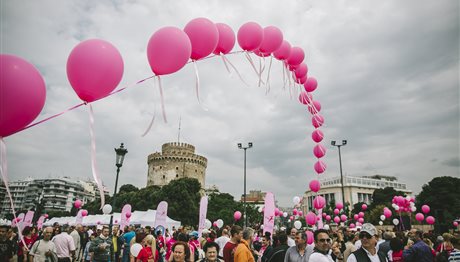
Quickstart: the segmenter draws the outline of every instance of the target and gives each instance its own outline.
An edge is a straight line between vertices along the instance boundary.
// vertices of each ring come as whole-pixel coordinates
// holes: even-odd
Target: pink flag
[[[80,209],[77,214],[75,221],[75,223],[76,225],[81,224],[82,224],[83,219],[83,215],[82,213],[83,211],[84,210]]]
[[[318,229],[322,229],[323,227],[322,209],[320,209],[318,210],[317,219],[317,225]]]
[[[158,205],[156,212],[156,214],[154,226],[155,228],[161,225],[162,226],[166,228],[167,226],[166,221],[167,215],[168,203],[165,201],[161,201]]]
[[[25,228],[25,226],[31,227],[32,226],[32,222],[34,215],[34,211],[28,211],[25,216],[23,221],[25,222],[23,224]]]
[[[206,227],[205,223],[207,214],[208,198],[207,196],[203,196],[201,199],[200,204],[199,222],[198,231],[198,236],[201,237],[202,233],[202,232]]]
[[[120,221],[120,228],[123,232],[125,226],[129,225],[131,214],[131,205],[129,204],[125,204],[122,209]],[[126,215],[129,214],[128,216]]]
[[[274,225],[275,211],[275,206],[274,197],[273,193],[269,192],[267,192],[265,197],[264,216],[264,225],[263,232],[269,232],[273,234]]]
[[[25,223],[23,223],[25,215],[24,213],[20,213],[17,217],[15,222],[13,219],[12,226],[13,227],[18,227],[18,229],[21,233],[24,227],[23,224]]]
[[[45,216],[44,215],[40,216],[40,217],[37,222],[37,227],[40,231],[41,230],[45,219]]]

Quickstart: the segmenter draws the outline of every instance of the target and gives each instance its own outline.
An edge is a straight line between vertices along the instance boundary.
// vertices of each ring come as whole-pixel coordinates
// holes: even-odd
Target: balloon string
[[[269,67],[268,69],[266,81],[267,90],[266,93],[267,95],[269,92],[271,87],[270,84],[269,79],[270,81],[270,74],[271,70],[272,62],[273,57],[271,55],[270,58]]]
[[[160,93],[161,104],[162,112],[163,119],[166,124],[167,122],[167,121],[165,109],[164,99],[162,86],[160,76],[158,76],[159,89]]]
[[[228,63],[234,70],[237,74],[240,79],[245,85],[249,87],[249,84],[243,79],[241,75],[237,69],[225,55],[222,55],[222,59]]]
[[[285,90],[286,84],[285,68],[284,62],[282,66],[283,71],[282,76],[283,74],[283,90]]]
[[[156,107],[154,99],[153,98],[154,104],[154,113],[152,118],[147,128],[143,134],[140,136],[143,137],[149,133],[154,123],[154,122],[156,115]],[[154,91],[156,87],[155,80],[154,82],[154,89],[153,89]]]
[[[105,203],[105,198],[103,186],[102,181],[99,176],[97,171],[96,154],[96,141],[94,129],[94,114],[93,109],[91,104],[89,104],[89,116],[90,126],[91,148],[91,164],[93,177],[98,187],[101,199],[101,204],[100,209],[102,209]]]
[[[224,64],[228,73],[231,74],[231,72],[225,58],[225,55],[223,54],[222,53],[221,57]]]
[[[250,63],[255,72],[259,77],[260,79],[260,74],[256,68],[256,67],[251,57],[247,51],[245,51],[245,55],[247,59]]]
[[[199,73],[196,61],[193,61],[193,64],[195,72],[196,82],[195,89],[198,102],[200,106],[204,111],[208,111],[208,109],[201,103],[200,98],[200,92],[199,94],[200,86],[200,82]]]

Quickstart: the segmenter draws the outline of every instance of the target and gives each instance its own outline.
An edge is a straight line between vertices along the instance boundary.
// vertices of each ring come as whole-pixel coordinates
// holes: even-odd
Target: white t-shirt
[[[316,252],[315,252],[311,254],[308,261],[311,262],[334,262],[330,254],[326,255]]]
[[[229,240],[230,242],[230,238],[228,236],[224,235],[219,237],[214,241],[219,245],[219,254],[217,254],[221,257],[223,257],[223,250],[225,245]]]
[[[296,244],[295,245],[295,240],[289,237],[288,236],[288,240],[287,243],[289,247],[295,246]]]
[[[51,251],[56,252],[56,247],[54,243],[51,241],[39,240],[34,243],[34,244],[31,249],[29,254],[34,256],[34,262],[45,262],[46,258],[45,253],[51,250]]]

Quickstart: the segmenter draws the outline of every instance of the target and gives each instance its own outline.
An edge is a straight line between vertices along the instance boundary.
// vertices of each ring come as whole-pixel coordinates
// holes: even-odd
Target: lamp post
[[[125,155],[128,153],[128,150],[124,148],[124,144],[122,142],[120,146],[120,147],[114,149],[116,153],[116,163],[117,171],[115,183],[115,189],[113,195],[112,203],[112,207],[113,209],[115,208],[116,200],[116,196],[118,180],[120,169],[122,167]],[[110,227],[112,227],[113,223],[113,212],[110,219]]]
[[[334,146],[338,147],[339,157],[340,172],[341,180],[341,184],[342,200],[342,204],[345,205],[344,185],[343,179],[342,168],[341,153],[340,148],[341,146],[345,146],[347,144],[347,140],[342,140],[342,143],[340,144],[336,144],[336,141],[332,140],[331,143],[332,146]]]
[[[239,149],[243,149],[244,151],[244,193],[243,197],[244,205],[244,214],[243,212],[244,218],[244,227],[245,229],[247,225],[247,221],[246,204],[246,151],[248,148],[252,148],[253,144],[254,143],[250,142],[249,141],[248,146],[243,147],[241,143],[239,143],[237,144]]]

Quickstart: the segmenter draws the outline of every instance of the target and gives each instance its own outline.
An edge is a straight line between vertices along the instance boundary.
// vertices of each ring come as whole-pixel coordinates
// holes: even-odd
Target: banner
[[[125,226],[128,226],[130,221],[131,213],[131,205],[129,204],[125,204],[122,209],[120,221],[120,230],[124,231]],[[129,214],[128,216],[126,215]]]
[[[323,223],[322,212],[323,209],[320,209],[316,212],[318,212],[317,215],[317,227],[318,229],[322,229],[324,227]]]
[[[156,212],[155,222],[154,226],[155,228],[161,225],[162,226],[166,228],[167,226],[166,221],[167,215],[168,203],[165,201],[161,201],[158,205]]]
[[[81,209],[80,209],[77,214],[76,216],[75,225],[82,224],[83,220],[83,216],[82,214],[83,210]]]
[[[204,196],[201,198],[200,205],[199,221],[198,228],[198,237],[200,237],[202,236],[202,232],[205,228],[206,230],[206,218],[207,214],[208,198],[207,196]]]
[[[40,217],[37,222],[37,227],[40,231],[41,230],[45,219],[45,216],[44,215],[40,216]]]
[[[30,227],[32,226],[32,222],[34,215],[34,211],[28,211],[25,216],[23,222],[24,220],[23,226],[26,227],[26,226]]]
[[[272,234],[273,235],[274,224],[275,212],[275,204],[274,197],[273,193],[269,192],[267,192],[265,197],[264,212],[264,224],[263,233],[268,232]]]

